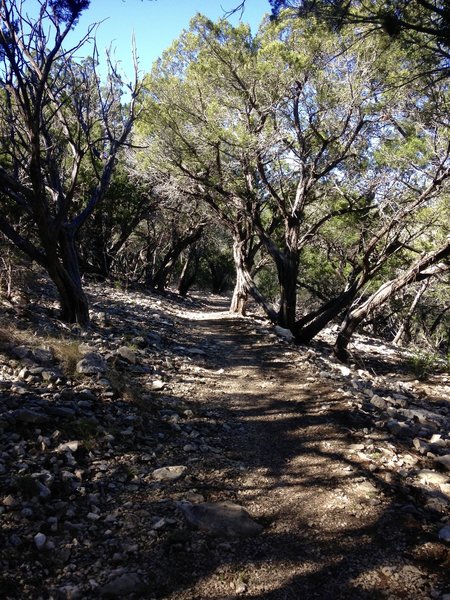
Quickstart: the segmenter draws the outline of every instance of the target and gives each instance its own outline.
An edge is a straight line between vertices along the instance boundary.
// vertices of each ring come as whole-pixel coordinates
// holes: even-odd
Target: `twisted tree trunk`
[[[421,257],[416,261],[404,272],[394,279],[384,283],[364,302],[360,306],[350,310],[343,322],[335,343],[334,352],[337,358],[345,363],[349,356],[347,348],[353,334],[362,321],[372,312],[381,306],[390,298],[403,288],[416,281],[423,281],[448,270],[448,265],[438,263],[450,255],[450,237],[441,247],[434,251],[426,254]]]

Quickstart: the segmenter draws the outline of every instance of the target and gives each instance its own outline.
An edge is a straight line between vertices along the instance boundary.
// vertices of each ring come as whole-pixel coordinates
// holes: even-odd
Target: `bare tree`
[[[76,244],[77,233],[102,200],[108,188],[116,164],[119,149],[126,143],[137,115],[136,101],[140,86],[138,79],[136,58],[134,81],[129,86],[130,101],[125,108],[120,101],[122,83],[119,74],[109,60],[109,79],[103,86],[96,70],[96,56],[77,63],[74,56],[92,36],[93,28],[72,48],[65,50],[63,45],[81,13],[90,3],[84,0],[63,1],[51,0],[37,0],[37,16],[29,16],[20,0],[0,0],[0,83],[3,100],[0,110],[1,141],[0,146],[0,183],[2,187],[2,198],[0,202],[0,230],[20,249],[46,269],[59,293],[63,319],[69,322],[89,323],[88,301],[82,287]],[[18,227],[18,214],[29,222],[26,233]]]

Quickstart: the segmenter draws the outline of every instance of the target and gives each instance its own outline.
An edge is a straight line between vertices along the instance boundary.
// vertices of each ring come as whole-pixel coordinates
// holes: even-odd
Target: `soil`
[[[99,438],[83,459],[74,453],[76,462],[83,465],[83,498],[51,490],[79,510],[69,520],[93,523],[66,533],[64,515],[58,515],[59,530],[46,530],[55,548],[37,550],[30,541],[51,513],[51,503],[35,502],[46,513],[33,528],[12,506],[1,515],[7,534],[1,544],[3,598],[89,598],[108,597],[188,600],[247,598],[262,600],[302,599],[438,599],[450,594],[450,545],[438,537],[448,520],[448,498],[438,487],[422,488],[411,483],[423,469],[436,470],[433,452],[420,452],[410,440],[386,429],[387,416],[368,410],[363,385],[387,383],[397,392],[399,382],[413,390],[415,399],[437,407],[445,417],[449,386],[446,377],[422,384],[397,366],[405,362],[399,353],[389,354],[379,341],[378,354],[362,349],[349,376],[334,368],[326,338],[311,348],[297,347],[276,336],[269,324],[256,316],[240,317],[228,314],[226,299],[212,296],[189,301],[109,290],[100,294],[93,286],[90,292],[99,315],[109,311],[110,326],[94,325],[93,331],[105,346],[114,337],[155,332],[163,338],[157,352],[141,350],[138,363],[151,366],[150,378],[164,381],[164,388],[153,392],[151,406],[138,389],[148,384],[149,373],[121,365],[128,384],[112,396],[103,397],[92,379],[64,382],[73,388],[90,387],[97,400],[94,412],[99,420],[112,413],[118,400],[126,423],[136,423],[131,434],[99,428],[101,435],[114,437],[106,451]],[[189,525],[184,518],[178,502],[185,500],[192,502],[232,502],[241,506],[265,529],[258,536],[247,538],[212,536]],[[155,482],[149,475],[154,468],[171,465],[186,465],[186,475],[170,482]],[[100,465],[105,476],[101,488],[106,490],[103,503],[93,501],[95,518],[86,516],[85,495],[98,493]],[[135,574],[139,581],[121,593],[107,586],[118,576]],[[14,549],[7,540],[13,530],[24,541]],[[116,486],[118,466],[133,473]],[[22,331],[32,327],[32,315],[20,315]],[[62,433],[58,443],[74,437],[73,430],[58,426]],[[4,361],[18,372],[20,361],[12,364],[5,350]],[[62,547],[70,550],[61,561],[54,557]],[[50,436],[55,426],[46,424],[40,434]],[[32,445],[33,436],[21,429],[17,432]],[[2,400],[14,394],[14,386],[3,391]],[[430,497],[441,499],[440,509],[429,503]],[[37,447],[30,462],[40,463]],[[15,433],[6,427],[2,441]],[[71,333],[86,341],[91,334]],[[448,443],[448,430],[437,433]],[[14,494],[14,488],[5,488],[5,494]],[[2,482],[10,484],[7,471]]]

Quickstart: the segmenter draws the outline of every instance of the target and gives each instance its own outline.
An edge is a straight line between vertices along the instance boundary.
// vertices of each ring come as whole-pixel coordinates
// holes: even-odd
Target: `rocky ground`
[[[93,325],[87,332],[68,328],[52,316],[53,307],[46,296],[21,308],[4,305],[0,322],[0,598],[134,598],[188,600],[247,598],[266,600],[296,599],[450,599],[450,404],[450,377],[443,372],[418,382],[407,355],[374,339],[358,337],[353,349],[355,362],[348,367],[333,361],[326,333],[312,348],[294,347],[261,319],[231,317],[222,298],[183,300],[91,285]]]

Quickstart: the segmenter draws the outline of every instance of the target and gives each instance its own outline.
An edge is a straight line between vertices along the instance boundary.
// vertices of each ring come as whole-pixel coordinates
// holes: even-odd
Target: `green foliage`
[[[442,356],[429,352],[418,350],[409,358],[409,365],[418,380],[426,380],[431,375],[438,372],[450,372],[450,354],[443,358]]]
[[[279,299],[279,284],[277,276],[276,271],[273,266],[264,266],[258,273],[255,280],[260,290],[270,301],[274,302]]]
[[[405,86],[420,57],[415,48],[405,48],[401,36],[365,36],[364,21],[357,27],[330,28],[319,13],[301,3],[309,18],[264,20],[255,37],[244,23],[234,27],[224,20],[215,23],[198,14],[146,75],[140,117],[134,131],[134,163],[119,169],[104,203],[105,213],[93,220],[88,235],[105,240],[103,252],[109,255],[125,224],[132,221],[143,196],[155,187],[159,206],[139,219],[119,253],[112,270],[151,279],[184,231],[206,214],[214,222],[213,237],[221,226],[227,230],[228,239],[215,244],[207,234],[196,247],[197,283],[219,289],[222,279],[231,280],[233,254],[230,247],[239,248],[247,268],[254,276],[258,259],[272,258],[256,275],[258,285],[267,299],[278,300],[289,286],[280,284],[297,280],[305,312],[350,289],[356,293],[352,299],[361,301],[385,282],[399,276],[422,252],[429,252],[448,236],[448,124],[449,98],[446,82],[432,81],[428,88],[419,77]],[[146,189],[131,173],[151,173],[152,185]],[[181,273],[181,261],[172,268],[172,277]],[[370,7],[384,9],[386,4],[377,0]],[[363,10],[362,3],[351,2],[352,9]],[[392,307],[401,313],[403,299]]]

